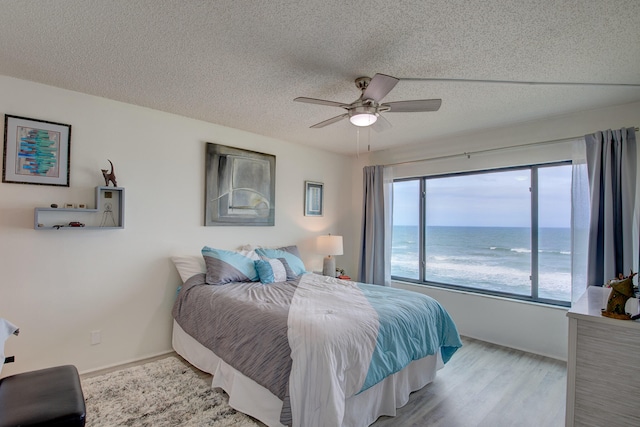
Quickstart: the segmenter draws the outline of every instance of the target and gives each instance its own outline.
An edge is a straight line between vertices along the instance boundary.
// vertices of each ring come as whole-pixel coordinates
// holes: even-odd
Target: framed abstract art
[[[3,163],[3,172],[2,181],[6,183],[34,184],[38,185],[69,186],[70,170],[70,151],[71,125],[9,115],[5,115]]]

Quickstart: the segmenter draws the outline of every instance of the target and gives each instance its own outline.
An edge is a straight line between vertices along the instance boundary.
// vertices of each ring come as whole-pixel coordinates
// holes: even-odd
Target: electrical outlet
[[[91,331],[90,335],[91,339],[91,345],[96,345],[101,343],[101,331],[99,330],[94,330],[96,331]]]

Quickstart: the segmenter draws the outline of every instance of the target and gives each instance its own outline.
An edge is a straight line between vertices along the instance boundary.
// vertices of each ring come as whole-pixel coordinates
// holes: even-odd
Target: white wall
[[[461,333],[471,337],[560,359],[566,360],[568,331],[565,309],[429,287],[397,283],[395,286],[418,291],[437,298],[452,315]],[[523,123],[498,129],[490,129],[472,134],[454,136],[446,139],[425,141],[421,144],[403,148],[376,152],[360,157],[358,169],[366,165],[399,163],[489,149],[576,137],[600,130],[640,126],[640,103],[628,104]],[[548,144],[537,149],[523,148],[479,155],[461,156],[451,159],[408,164],[395,167],[403,175],[454,172],[511,164],[522,164],[570,157],[571,144],[553,147]],[[362,173],[353,173],[354,200],[361,200]]]
[[[170,351],[171,308],[180,278],[169,258],[172,254],[198,254],[203,245],[231,249],[249,243],[272,245],[298,244],[308,269],[322,269],[322,256],[314,253],[314,237],[324,233],[343,234],[346,252],[338,261],[339,266],[353,266],[357,250],[352,229],[345,220],[350,214],[351,192],[343,184],[351,180],[351,158],[341,156],[237,130],[140,107],[16,79],[0,76],[0,113],[72,124],[70,188],[0,183],[0,315],[18,325],[22,333],[7,340],[7,354],[16,355],[16,363],[5,365],[2,375],[61,364],[74,363],[82,372]],[[205,142],[212,142],[276,155],[276,225],[272,227],[203,227]],[[33,230],[33,208],[68,202],[94,204],[94,187],[104,184],[100,169],[108,166],[107,158],[114,162],[118,183],[126,192],[125,230]],[[303,213],[304,180],[319,181],[325,183],[325,216],[305,217]],[[90,346],[90,331],[101,330],[102,344]]]

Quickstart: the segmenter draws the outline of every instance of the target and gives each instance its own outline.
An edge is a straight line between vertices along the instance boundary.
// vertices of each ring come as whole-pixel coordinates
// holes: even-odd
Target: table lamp
[[[324,235],[317,238],[317,249],[319,253],[327,255],[324,259],[323,266],[323,275],[327,276],[336,277],[336,267],[334,255],[343,255],[343,240],[342,236],[332,235]]]

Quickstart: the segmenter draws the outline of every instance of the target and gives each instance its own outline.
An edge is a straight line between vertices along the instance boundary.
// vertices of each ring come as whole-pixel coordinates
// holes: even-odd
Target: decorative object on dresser
[[[323,275],[327,276],[336,277],[336,268],[334,255],[343,255],[343,240],[342,236],[330,235],[320,236],[317,239],[317,247],[318,253],[326,255],[323,262]]]
[[[113,183],[113,187],[117,187],[117,183],[113,164],[110,160],[108,160],[111,166],[111,170],[110,172],[106,169],[101,169],[102,174],[105,181],[105,186],[109,186],[109,182]]]
[[[323,216],[323,183],[310,181],[305,181],[305,201],[304,216]]]
[[[267,154],[207,142],[206,147],[205,178],[205,226],[273,226],[275,222],[275,155]]]
[[[5,131],[2,182],[13,183],[62,186],[69,187],[70,165],[70,149],[71,125],[9,115],[5,115]]]
[[[639,317],[639,315],[633,316],[626,312],[626,308],[625,308],[627,301],[635,296],[634,286],[632,280],[637,273],[631,271],[629,276],[624,277],[621,273],[618,279],[610,280],[608,284],[611,289],[607,304],[606,309],[602,309],[602,315],[608,317],[624,320],[631,320]]]

